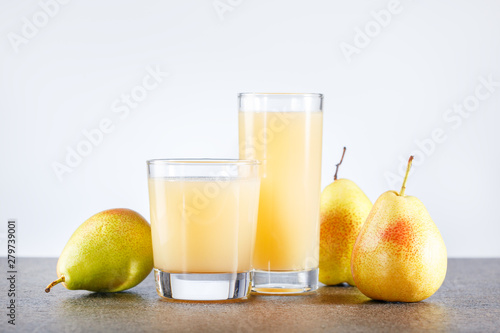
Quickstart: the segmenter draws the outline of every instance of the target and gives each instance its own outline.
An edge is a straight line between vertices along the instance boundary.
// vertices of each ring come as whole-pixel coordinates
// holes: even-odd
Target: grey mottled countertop
[[[349,332],[372,331],[424,331],[500,332],[500,259],[450,259],[445,282],[437,293],[425,301],[410,304],[377,302],[369,300],[353,287],[323,287],[313,294],[296,296],[267,296],[253,295],[247,300],[234,303],[205,303],[162,301],[156,293],[152,274],[137,287],[125,292],[113,294],[99,294],[83,291],[69,291],[59,284],[48,295],[44,291],[45,286],[56,277],[56,258],[18,258],[16,280],[16,310],[15,328],[7,323],[8,303],[10,299],[7,295],[9,287],[6,258],[0,258],[1,266],[7,276],[1,279],[2,298],[0,331],[39,332],[152,332],[160,331],[189,332],[211,331],[218,332],[299,332],[324,331]]]

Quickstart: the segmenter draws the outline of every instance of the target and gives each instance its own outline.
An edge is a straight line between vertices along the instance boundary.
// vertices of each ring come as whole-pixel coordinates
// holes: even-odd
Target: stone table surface
[[[157,296],[152,274],[139,285],[125,292],[100,294],[83,291],[70,291],[58,284],[48,295],[44,291],[45,286],[56,277],[56,258],[17,258],[15,327],[7,323],[7,306],[10,299],[6,296],[9,288],[6,258],[1,258],[0,262],[7,278],[1,278],[2,308],[0,331],[37,332],[149,332],[163,331],[184,332],[296,332],[334,331],[339,332],[378,331],[425,331],[500,332],[500,259],[450,259],[445,282],[435,295],[419,303],[389,303],[372,301],[363,295],[354,287],[339,286],[323,287],[311,294],[296,296],[271,296],[251,295],[248,300],[230,303],[207,303],[164,301]]]

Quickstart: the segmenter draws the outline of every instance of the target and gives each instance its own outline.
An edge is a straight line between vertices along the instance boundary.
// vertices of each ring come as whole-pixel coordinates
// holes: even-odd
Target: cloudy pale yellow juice
[[[197,178],[149,178],[150,207],[154,261],[154,267],[168,273],[224,273],[247,272],[252,269],[252,251],[254,243],[256,213],[258,202],[259,180],[257,177],[249,179],[229,178],[223,179]]]
[[[240,158],[261,160],[261,185],[255,250],[253,262],[254,268],[258,270],[287,271],[306,270],[318,267],[319,236],[319,207],[322,139],[322,112],[239,112],[239,126]]]

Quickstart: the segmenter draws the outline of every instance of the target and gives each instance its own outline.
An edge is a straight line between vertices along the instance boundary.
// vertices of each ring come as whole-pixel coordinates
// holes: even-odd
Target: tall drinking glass
[[[258,170],[259,162],[247,160],[149,160],[148,165],[148,176],[155,279],[158,294],[163,298],[186,300],[226,300],[246,297],[250,291],[253,253],[255,238],[260,180]]]
[[[239,97],[239,128],[240,158],[261,160],[261,183],[255,252],[253,261],[254,271],[253,290],[262,293],[298,293],[316,290],[318,286],[319,230],[320,183],[322,147],[322,94],[273,94],[241,93]]]

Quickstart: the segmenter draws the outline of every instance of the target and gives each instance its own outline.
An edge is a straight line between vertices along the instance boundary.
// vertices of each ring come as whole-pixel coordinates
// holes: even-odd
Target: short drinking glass
[[[259,161],[243,160],[190,159],[178,160],[164,159],[147,161],[155,278],[157,291],[160,296],[168,299],[191,300],[228,300],[246,297],[250,291],[260,182],[258,171]]]

